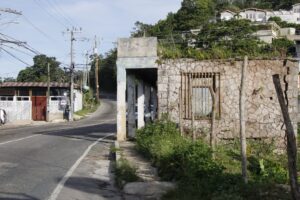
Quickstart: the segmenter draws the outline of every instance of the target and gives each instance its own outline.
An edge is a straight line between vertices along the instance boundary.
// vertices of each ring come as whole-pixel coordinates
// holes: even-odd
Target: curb
[[[114,149],[112,153],[113,155],[114,160],[117,164],[118,162],[121,158],[120,145],[118,141],[116,141],[112,144],[112,148]]]

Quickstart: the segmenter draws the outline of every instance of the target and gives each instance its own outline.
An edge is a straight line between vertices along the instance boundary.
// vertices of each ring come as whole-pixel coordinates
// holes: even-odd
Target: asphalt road
[[[116,132],[115,121],[115,117],[116,109],[115,102],[103,100],[100,109],[88,118],[79,121],[67,123],[50,124],[39,126],[27,126],[11,128],[0,127],[0,200],[15,200],[19,199],[23,200],[36,199],[40,200],[49,198],[60,181],[72,166],[89,146],[97,140],[108,135]]]

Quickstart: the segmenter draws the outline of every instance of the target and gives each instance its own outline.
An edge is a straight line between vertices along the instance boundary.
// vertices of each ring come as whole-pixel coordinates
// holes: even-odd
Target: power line
[[[61,16],[64,20],[72,26],[74,26],[75,23],[70,19],[72,18],[70,18],[64,14],[64,10],[63,12],[58,6],[54,5],[59,3],[55,3],[49,0],[46,0],[46,1],[50,7],[52,7],[57,14]]]
[[[65,24],[52,14],[46,9],[44,8],[40,1],[36,0],[33,1],[40,7],[40,8],[44,10],[49,17],[52,18],[61,25],[65,28],[67,28],[66,24]]]
[[[9,55],[19,61],[28,66],[29,66],[31,65],[27,63],[13,54],[6,50],[2,47],[0,47],[0,49],[1,49],[7,53]]]
[[[14,47],[3,44],[1,45],[11,49],[24,54],[29,56],[31,57],[34,56],[30,54],[21,50]]]
[[[26,22],[29,24],[36,30],[48,39],[52,41],[53,41],[57,42],[55,40],[39,28],[30,21],[26,16],[22,15]]]
[[[7,8],[0,8],[0,12],[4,12],[17,15],[22,15],[22,12],[21,12]]]
[[[15,44],[26,49],[27,50],[33,53],[39,55],[37,54],[41,54],[41,53],[33,48],[25,42],[20,41],[14,38],[1,33],[0,34],[0,35],[6,39],[6,40],[0,38],[0,41],[6,43],[10,43]]]

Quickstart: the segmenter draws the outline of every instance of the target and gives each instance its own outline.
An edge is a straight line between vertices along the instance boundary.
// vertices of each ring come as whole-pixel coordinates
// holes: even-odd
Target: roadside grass
[[[135,182],[139,180],[139,178],[136,173],[137,169],[137,168],[131,165],[128,160],[122,157],[117,161],[115,168],[115,181],[117,186],[122,189],[126,183],[133,182]]]
[[[290,199],[290,195],[286,186],[288,182],[287,159],[285,155],[279,155],[274,152],[274,145],[272,141],[267,142],[255,140],[249,141],[247,150],[249,183],[244,185],[241,175],[241,159],[238,140],[234,140],[225,144],[220,144],[215,153],[215,158],[212,157],[212,151],[205,141],[201,140],[194,142],[187,138],[181,137],[176,125],[167,119],[163,119],[152,124],[148,124],[145,128],[138,130],[136,139],[138,151],[150,160],[158,169],[158,173],[163,180],[170,181],[176,181],[179,187],[174,191],[169,192],[163,199],[168,200],[191,200],[195,199],[208,200],[224,200],[231,199],[235,200],[246,199],[280,199]]]
[[[91,113],[95,112],[100,105],[100,104],[101,103],[97,104],[96,103],[88,106],[84,106],[84,108],[82,110],[75,112],[75,114],[81,116],[85,116]]]
[[[95,112],[100,105],[100,103],[97,103],[94,97],[93,96],[93,91],[89,90],[90,91],[84,91],[83,94],[83,109],[77,112],[75,112],[76,115],[83,116],[83,117],[91,113]]]

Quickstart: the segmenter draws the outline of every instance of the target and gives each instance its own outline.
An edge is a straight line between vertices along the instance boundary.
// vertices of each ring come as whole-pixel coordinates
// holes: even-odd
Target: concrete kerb
[[[175,190],[177,186],[176,183],[170,182],[166,182],[154,180],[146,180],[140,177],[141,174],[137,174],[140,178],[141,179],[137,182],[130,182],[124,185],[124,187],[122,191],[123,193],[123,197],[125,200],[129,200],[152,199],[161,199],[161,197],[169,191],[174,190]],[[121,146],[119,142],[120,141],[115,141],[112,145],[112,153],[114,160],[117,166],[121,158],[125,156],[122,152]]]
[[[115,141],[113,144],[113,152],[111,153],[113,153],[116,164],[118,164],[118,162],[121,158],[120,145],[118,141]]]

